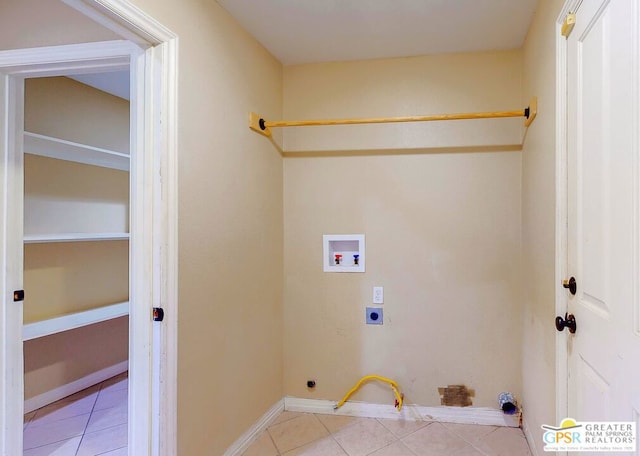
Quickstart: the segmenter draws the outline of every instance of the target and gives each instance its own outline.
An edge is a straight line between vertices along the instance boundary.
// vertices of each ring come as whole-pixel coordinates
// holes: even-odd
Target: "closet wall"
[[[127,233],[129,222],[129,172],[33,155],[30,143],[25,141],[25,236],[71,233]],[[128,300],[129,269],[128,240],[123,240],[93,242],[31,243],[25,244],[24,285],[26,292],[24,308],[24,322],[31,323]],[[129,149],[129,102],[107,94],[67,78],[28,79],[25,88],[25,131],[126,153]],[[25,342],[25,399],[29,399],[104,369],[126,362],[128,358],[128,316],[31,340]]]
[[[521,335],[519,294],[521,227],[521,151],[523,119],[388,125],[296,128],[284,131],[285,149],[304,152],[287,154],[284,167],[285,235],[285,395],[338,401],[361,376],[376,373],[397,380],[409,403],[441,405],[438,387],[462,384],[475,391],[473,406],[496,407],[499,392],[510,391],[520,398]],[[522,109],[522,52],[507,51],[292,66],[284,67],[284,119],[391,116]],[[323,273],[322,264],[322,234],[366,234],[366,274]],[[384,326],[365,326],[365,306],[372,306],[372,286],[384,286]],[[383,403],[394,403],[387,385],[370,384],[362,388],[352,399]],[[316,379],[317,387],[312,393],[305,386],[308,378]]]

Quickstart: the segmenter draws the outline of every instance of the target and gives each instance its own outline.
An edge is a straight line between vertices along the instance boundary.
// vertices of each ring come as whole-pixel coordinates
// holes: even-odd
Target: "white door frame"
[[[131,371],[129,403],[129,455],[173,455],[177,452],[176,429],[177,392],[176,388],[177,364],[177,36],[124,0],[64,0],[69,4],[137,45],[125,41],[39,48],[0,52],[0,220],[0,260],[4,269],[0,289],[0,380],[0,456],[22,455],[23,368],[22,351],[22,307],[13,302],[13,290],[21,289],[19,265],[13,259],[17,250],[22,249],[22,218],[13,216],[18,206],[10,196],[22,193],[22,179],[12,170],[22,155],[21,125],[15,123],[22,118],[24,78],[78,73],[91,68],[112,68],[130,64],[132,96],[132,146],[138,152],[132,155],[131,172],[131,254],[132,268],[130,272],[130,364],[136,367]],[[166,318],[163,323],[153,323],[151,318],[152,307],[164,307]]]
[[[567,162],[568,157],[567,144],[568,139],[567,130],[567,91],[568,87],[567,70],[567,54],[568,40],[561,34],[562,25],[567,14],[575,12],[583,0],[566,0],[556,20],[556,190],[556,256],[555,279],[556,294],[555,305],[556,315],[564,315],[568,307],[567,291],[559,285],[567,278],[568,244],[568,185]],[[567,417],[568,409],[568,372],[567,331],[556,332],[556,423],[560,423],[562,419]]]
[[[556,20],[556,251],[555,282],[556,292],[555,305],[556,315],[564,315],[568,308],[568,292],[561,285],[562,281],[568,278],[568,183],[567,164],[568,156],[567,143],[568,139],[567,126],[567,114],[568,66],[567,57],[568,41],[561,33],[562,25],[567,14],[576,12],[583,0],[566,0]],[[568,331],[556,332],[556,423],[560,423],[562,419],[567,417],[568,411],[568,360],[567,343]],[[553,323],[551,318],[549,324]]]

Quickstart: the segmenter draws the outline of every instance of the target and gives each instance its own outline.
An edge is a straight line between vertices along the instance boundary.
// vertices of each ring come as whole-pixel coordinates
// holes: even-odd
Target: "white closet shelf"
[[[129,233],[63,233],[59,234],[46,234],[24,235],[24,244],[58,243],[65,242],[78,242],[101,241],[128,240],[130,237]]]
[[[23,326],[23,340],[25,341],[54,334],[65,331],[102,322],[124,316],[129,315],[129,303],[128,301],[79,312],[65,315],[37,322],[25,324]]]
[[[43,135],[29,132],[24,132],[24,152],[29,154],[70,161],[127,171],[130,169],[130,156],[123,153],[100,148]]]

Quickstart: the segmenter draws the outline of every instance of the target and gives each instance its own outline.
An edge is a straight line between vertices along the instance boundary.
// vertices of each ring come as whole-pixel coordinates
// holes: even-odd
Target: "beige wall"
[[[247,129],[247,112],[253,110],[274,118],[280,118],[282,101],[282,66],[213,1],[133,0],[136,4],[179,35],[179,193],[180,305],[179,320],[178,435],[179,455],[220,454],[282,396],[282,307],[283,261],[282,158],[268,141]],[[9,11],[3,2],[0,18],[0,48],[4,49],[110,39],[114,36],[87,20],[79,20],[59,3],[26,2],[14,0]],[[42,18],[56,18],[45,25]]]
[[[31,132],[123,153],[129,153],[129,102],[121,98],[105,93],[66,77],[29,78],[25,84],[25,130]]]
[[[439,114],[477,111],[497,111],[522,109],[519,96],[521,88],[521,68],[519,51],[511,51],[375,60],[288,66],[284,74],[285,102],[285,118],[290,119],[377,117]],[[284,150],[289,151],[383,151],[391,149],[415,150],[470,147],[474,148],[518,145],[522,143],[521,119],[488,119],[447,122],[411,123],[296,128],[284,129]]]
[[[285,162],[285,395],[337,400],[363,375],[377,373],[397,380],[409,403],[440,405],[439,387],[461,383],[477,392],[472,405],[496,407],[498,394],[505,389],[520,396],[521,341],[517,323],[521,317],[518,288],[520,260],[520,152],[491,149],[487,144],[504,144],[505,131],[514,141],[521,133],[521,120],[512,129],[486,125],[475,147],[468,137],[448,136],[443,149],[393,155],[373,151],[369,153],[289,154]],[[393,115],[507,109],[521,104],[521,52],[499,52],[285,67],[285,118]],[[366,234],[366,274],[322,273],[322,234]],[[372,304],[372,286],[385,286],[384,326],[365,326],[365,307]],[[318,150],[335,150],[344,136],[348,144],[359,133],[346,127],[322,138],[314,136]],[[386,386],[368,385],[352,399],[392,404],[393,398]],[[408,149],[423,147],[422,138],[395,137],[387,141],[403,141]],[[310,377],[317,380],[317,390],[309,393],[305,384]],[[285,148],[290,140],[288,131],[285,135]]]
[[[28,341],[24,345],[25,391],[25,400],[50,391],[53,388],[69,383],[106,367],[113,366],[128,359],[128,316]]]
[[[129,172],[28,154],[30,149],[25,146],[25,178],[24,231],[26,235],[61,233],[125,233],[129,231]]]
[[[104,242],[83,242],[40,244],[25,244],[24,265],[24,289],[28,290],[24,306],[24,322],[29,323],[66,314],[95,308],[128,300],[129,270],[128,258],[129,248],[127,241],[108,241]],[[127,339],[121,343],[127,347]]]
[[[135,3],[179,35],[179,271],[178,450],[179,455],[220,454],[277,401],[282,398],[282,305],[283,261],[282,158],[270,143],[247,127],[248,112],[253,110],[276,119],[282,116],[282,66],[234,21],[216,2],[195,0],[181,1],[134,0]]]
[[[522,172],[523,254],[523,265],[522,296],[524,313],[523,326],[523,399],[526,424],[533,436],[533,442],[541,454],[542,440],[541,424],[555,422],[556,391],[555,386],[555,345],[556,331],[553,323],[555,315],[555,258],[555,187],[556,159],[555,140],[556,128],[555,105],[556,95],[555,48],[556,36],[555,21],[563,4],[562,0],[541,0],[524,46],[524,95],[536,94],[539,99],[539,112],[536,120],[529,129],[524,143]]]
[[[85,233],[97,232],[128,232],[129,172],[31,155],[26,147],[25,164],[24,225],[25,234]],[[24,322],[28,323],[128,300],[129,278],[129,246],[127,241],[83,242],[26,245],[24,251],[24,286],[27,293],[24,308]],[[65,78],[39,78],[27,80],[25,86],[25,130],[32,132],[128,153],[129,131],[129,102]],[[121,318],[108,322],[25,342],[25,398],[28,399],[124,361],[128,360],[128,318]]]
[[[0,7],[0,50],[25,48],[52,45],[69,44],[119,39],[114,33],[103,28],[59,0],[51,0],[44,2],[40,0],[2,0]]]

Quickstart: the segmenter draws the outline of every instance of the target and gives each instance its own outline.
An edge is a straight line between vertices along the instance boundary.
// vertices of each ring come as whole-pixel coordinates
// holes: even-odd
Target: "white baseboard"
[[[120,363],[90,374],[84,377],[46,392],[24,401],[24,414],[33,411],[90,387],[122,373],[128,371],[128,361],[124,361]]]
[[[255,423],[234,442],[225,452],[222,456],[241,456],[255,440],[259,437],[262,432],[266,430],[269,426],[278,416],[284,409],[284,402],[282,399],[277,402]]]
[[[519,427],[519,415],[507,415],[498,409],[474,407],[429,407],[414,405],[404,405],[399,413],[393,405],[378,404],[359,402],[348,402],[338,409],[334,410],[336,402],[327,400],[303,399],[291,397],[284,397],[284,409],[290,411],[362,417],[420,421],[433,421],[453,423],[487,425],[511,427]]]
[[[540,453],[537,447],[537,440],[532,433],[529,425],[525,417],[523,420],[523,432],[528,443],[532,456],[538,456]]]
[[[334,411],[335,401],[307,399],[286,397],[272,406],[265,414],[244,433],[226,450],[223,456],[240,456],[269,426],[282,411],[288,411],[362,417],[420,421],[434,421],[465,424],[471,424],[513,427],[519,427],[519,415],[505,415],[501,410],[488,408],[470,407],[426,407],[414,405],[404,405],[400,413],[391,405],[378,404],[359,402],[347,402],[340,408]]]

